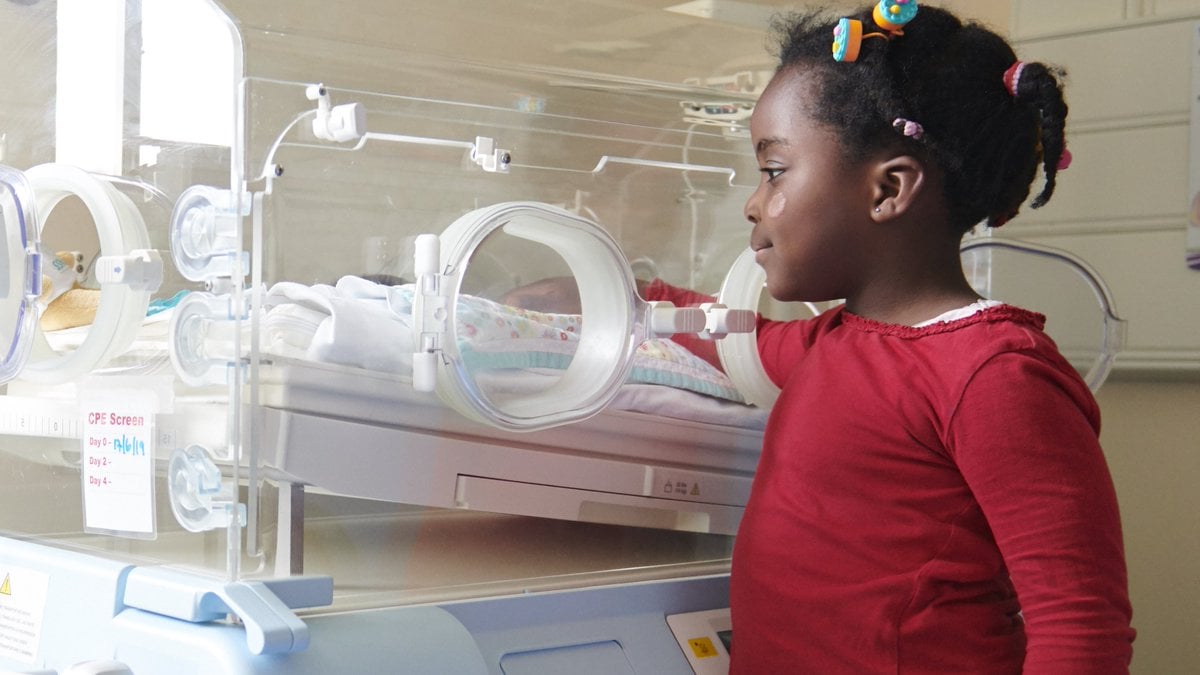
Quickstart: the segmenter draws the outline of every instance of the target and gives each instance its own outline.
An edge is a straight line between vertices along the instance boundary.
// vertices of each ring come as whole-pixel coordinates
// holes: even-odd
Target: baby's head
[[[1067,110],[1056,73],[1038,62],[1018,66],[1014,52],[1003,38],[977,24],[965,24],[947,11],[923,5],[915,17],[902,27],[902,34],[863,39],[856,61],[837,61],[830,52],[837,18],[818,13],[795,15],[776,21],[780,63],[776,78],[789,77],[799,71],[816,76],[815,100],[800,102],[807,115],[835,134],[850,161],[863,159],[880,150],[897,150],[931,164],[941,173],[950,223],[962,233],[983,220],[996,227],[1015,215],[1028,196],[1040,161],[1046,184],[1031,205],[1036,208],[1047,202],[1054,191],[1056,174],[1065,153],[1064,127]],[[873,4],[849,18],[861,21],[864,34],[883,33],[872,18]],[[1008,88],[1017,74],[1016,96]]]

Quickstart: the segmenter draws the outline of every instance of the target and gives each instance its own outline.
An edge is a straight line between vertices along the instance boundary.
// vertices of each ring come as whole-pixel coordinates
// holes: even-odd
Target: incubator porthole
[[[177,507],[182,511],[190,512],[200,508],[201,503],[195,494],[198,488],[189,477],[188,472],[182,467],[176,466],[173,461],[170,473],[170,492],[174,496]]]
[[[180,244],[186,254],[190,257],[196,258],[204,256],[206,251],[211,250],[213,238],[212,234],[213,222],[213,216],[211,207],[196,207],[191,209],[184,215],[181,231]]]
[[[195,354],[199,354],[202,348],[205,330],[203,324],[203,320],[197,316],[191,316],[184,319],[180,324],[178,343],[182,353],[190,355]]]

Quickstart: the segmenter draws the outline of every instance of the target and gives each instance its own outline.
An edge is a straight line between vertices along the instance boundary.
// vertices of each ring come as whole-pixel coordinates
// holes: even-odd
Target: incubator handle
[[[102,256],[96,260],[96,279],[102,284],[123,284],[134,290],[152,292],[157,291],[163,280],[163,266],[161,256],[157,250],[143,249],[131,250],[127,255]]]
[[[757,315],[753,310],[743,309],[731,309],[720,303],[704,303],[699,306],[705,317],[705,324],[703,330],[699,331],[699,336],[703,339],[721,339],[731,333],[750,333],[756,330]]]
[[[680,333],[696,333],[705,329],[706,319],[704,311],[698,308],[678,308],[672,303],[665,301],[648,302],[650,331],[656,336],[668,336]]]

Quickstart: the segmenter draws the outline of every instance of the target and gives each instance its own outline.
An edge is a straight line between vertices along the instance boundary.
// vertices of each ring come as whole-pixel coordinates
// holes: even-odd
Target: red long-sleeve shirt
[[[1042,329],[1042,316],[1002,305],[957,321],[920,328],[878,323],[836,308],[811,321],[759,322],[758,345],[765,369],[782,391],[770,417],[753,489],[735,544],[731,582],[734,675],[786,673],[992,673],[1099,674],[1128,672],[1133,634],[1117,500],[1098,440],[1099,410],[1090,392]],[[686,305],[703,297],[657,283],[647,296]]]

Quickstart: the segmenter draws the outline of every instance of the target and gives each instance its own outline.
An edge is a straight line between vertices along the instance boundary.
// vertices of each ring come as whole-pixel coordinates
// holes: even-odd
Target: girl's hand
[[[499,300],[504,304],[539,312],[565,314],[581,314],[581,306],[578,288],[574,277],[564,276],[543,279],[513,289],[503,295]]]

